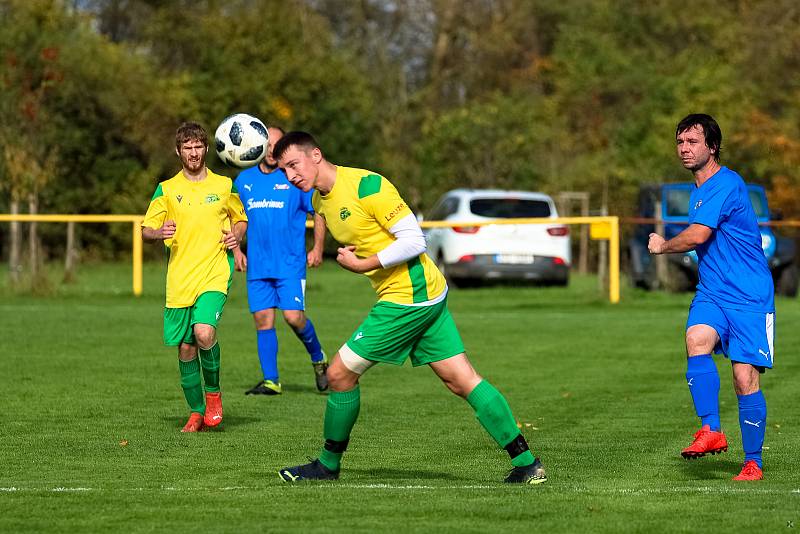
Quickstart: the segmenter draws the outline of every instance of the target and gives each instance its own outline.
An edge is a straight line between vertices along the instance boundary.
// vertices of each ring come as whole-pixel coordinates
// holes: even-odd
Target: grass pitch
[[[768,372],[763,383],[769,409],[764,482],[732,483],[743,456],[728,362],[717,358],[722,378],[722,422],[730,443],[730,452],[688,463],[678,455],[698,426],[683,376],[686,368],[681,335],[691,295],[648,294],[628,289],[619,305],[608,305],[591,278],[574,278],[569,288],[500,287],[451,292],[450,306],[475,367],[505,394],[535,454],[541,457],[551,478],[539,487],[509,487],[500,483],[510,463],[475,420],[469,405],[448,393],[428,368],[376,366],[362,380],[362,408],[338,482],[291,486],[280,482],[276,470],[316,455],[320,446],[325,398],[315,392],[311,367],[301,345],[281,321],[278,325],[283,396],[274,398],[243,395],[260,378],[252,321],[248,313],[243,276],[238,274],[219,329],[222,357],[221,377],[225,410],[224,430],[187,435],[178,432],[189,413],[180,390],[175,351],[161,346],[164,265],[146,265],[144,297],[130,297],[130,266],[83,266],[76,284],[57,288],[55,296],[33,297],[0,289],[0,355],[4,422],[0,430],[0,532],[192,531],[219,532],[345,531],[552,532],[770,531],[800,525],[800,497],[797,387],[800,305],[796,300],[778,299],[776,371]],[[327,352],[333,354],[364,317],[375,298],[366,279],[344,272],[328,260],[322,269],[311,272],[307,288],[308,310]]]

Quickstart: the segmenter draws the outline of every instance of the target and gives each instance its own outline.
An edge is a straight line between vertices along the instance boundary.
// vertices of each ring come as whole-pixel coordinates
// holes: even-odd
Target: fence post
[[[143,283],[142,266],[142,241],[140,220],[134,220],[132,224],[132,230],[133,248],[132,252],[133,258],[133,292],[136,297],[141,296]]]
[[[620,271],[619,258],[620,253],[619,218],[615,216],[610,218],[609,223],[611,227],[611,234],[609,240],[609,299],[612,304],[618,303],[620,299]]]
[[[668,273],[667,256],[663,254],[659,254],[654,256],[656,271],[657,286],[661,289],[668,287]],[[655,233],[665,238],[664,225],[662,214],[662,204],[661,200],[656,200],[654,209],[655,213]]]

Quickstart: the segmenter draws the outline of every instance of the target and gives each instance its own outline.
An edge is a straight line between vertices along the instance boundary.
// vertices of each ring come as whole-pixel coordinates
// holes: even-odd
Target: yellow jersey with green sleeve
[[[315,211],[325,218],[327,227],[333,237],[342,245],[355,246],[355,255],[361,258],[373,256],[396,240],[389,230],[396,222],[412,213],[392,183],[382,176],[367,170],[337,166],[336,177],[332,190],[326,196],[315,190],[312,202]],[[424,253],[415,258],[392,267],[376,269],[365,273],[381,301],[405,305],[425,306],[433,304],[443,299],[447,286],[443,276],[429,257]]]
[[[231,179],[208,170],[206,178],[198,182],[189,181],[181,171],[173,177],[159,184],[151,200],[142,225],[155,229],[160,228],[166,220],[173,220],[177,228],[173,237],[163,241],[169,252],[166,286],[166,308],[182,308],[192,306],[200,294],[209,291],[218,291],[227,294],[233,272],[233,257],[221,241],[223,230],[229,231],[235,223],[247,220],[242,203]]]

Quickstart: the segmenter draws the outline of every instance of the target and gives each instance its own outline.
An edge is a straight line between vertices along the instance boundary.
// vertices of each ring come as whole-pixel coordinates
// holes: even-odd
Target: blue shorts
[[[247,281],[247,288],[249,308],[251,313],[272,308],[278,308],[282,310],[298,310],[303,311],[305,307],[304,295],[305,291],[305,279],[256,279]]]
[[[754,312],[722,308],[704,297],[696,296],[690,307],[686,328],[700,324],[708,325],[716,331],[720,339],[713,351],[718,354],[722,353],[732,361],[750,364],[759,368],[772,368],[774,353],[774,313]]]

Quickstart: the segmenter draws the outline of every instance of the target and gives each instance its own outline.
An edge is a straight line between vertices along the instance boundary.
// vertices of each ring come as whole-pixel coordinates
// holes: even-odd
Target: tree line
[[[249,112],[268,123],[315,133],[331,161],[378,170],[396,182],[416,211],[429,209],[440,194],[454,187],[496,187],[546,191],[589,191],[596,209],[602,197],[612,214],[633,215],[640,183],[688,180],[674,155],[674,126],[688,112],[713,114],[723,127],[723,162],[769,190],[771,203],[789,217],[799,217],[800,110],[800,7],[792,0],[698,0],[689,11],[678,0],[405,0],[71,0],[0,0],[0,211],[26,213],[143,213],[156,184],[180,168],[172,146],[174,129],[184,120],[199,120],[211,133],[223,117],[235,112]],[[81,248],[102,259],[128,254],[130,228],[124,226],[86,226],[77,231]],[[10,257],[16,243],[43,242],[51,255],[63,254],[63,229],[47,225],[23,237],[8,225],[0,227],[4,256]],[[208,162],[213,169],[234,176],[212,154]]]

